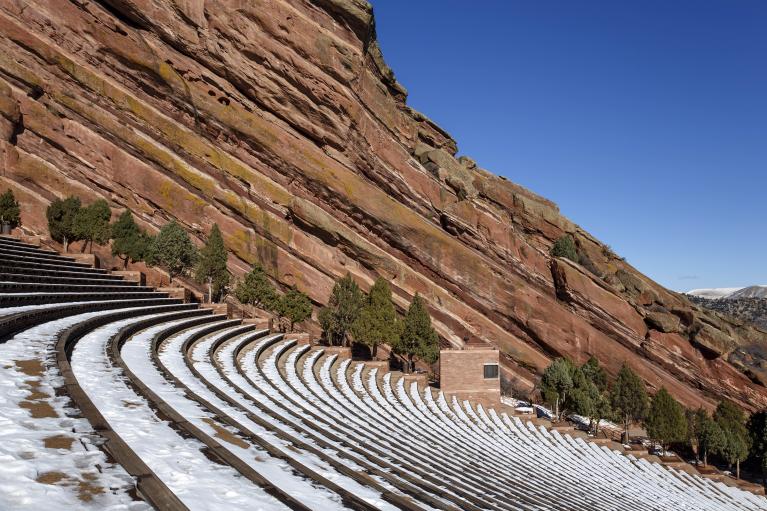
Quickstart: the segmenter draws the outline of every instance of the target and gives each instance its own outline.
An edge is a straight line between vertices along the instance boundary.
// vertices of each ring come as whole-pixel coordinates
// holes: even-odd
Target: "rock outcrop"
[[[406,93],[384,61],[376,39],[372,8],[364,0],[100,0],[94,1],[0,0],[0,144],[3,187],[11,187],[21,201],[24,229],[45,232],[44,208],[54,197],[77,193],[85,202],[104,196],[117,208],[130,208],[144,225],[154,230],[174,217],[200,239],[217,222],[231,250],[230,267],[237,274],[259,259],[281,286],[298,285],[319,305],[326,301],[335,278],[349,270],[365,288],[380,274],[391,280],[397,304],[403,308],[416,291],[426,298],[444,343],[459,347],[468,334],[497,345],[504,354],[504,373],[528,390],[553,356],[566,355],[582,361],[593,353],[615,374],[625,360],[654,388],[665,386],[688,406],[711,406],[722,396],[751,409],[767,405],[767,392],[758,373],[766,334],[705,311],[648,279],[559,212],[555,204],[477,166],[469,157],[456,158],[457,144],[443,129],[406,105]],[[549,257],[550,246],[562,234],[572,234],[588,265]]]

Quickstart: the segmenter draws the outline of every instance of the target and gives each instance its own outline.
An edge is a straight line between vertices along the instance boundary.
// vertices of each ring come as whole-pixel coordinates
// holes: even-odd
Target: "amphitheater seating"
[[[639,459],[466,402],[449,399],[437,391],[336,355],[210,312],[50,252],[0,236],[0,425],[21,440],[18,449],[0,441],[0,509],[12,509],[40,501],[59,509],[81,509],[84,501],[95,508],[134,509],[339,509],[472,510],[673,509],[746,510],[767,509],[767,499],[739,489]]]

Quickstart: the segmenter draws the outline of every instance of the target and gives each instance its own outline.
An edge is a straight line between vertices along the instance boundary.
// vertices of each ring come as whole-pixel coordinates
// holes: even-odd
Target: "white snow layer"
[[[711,299],[717,299],[724,298],[742,289],[742,287],[735,287],[731,288],[709,288],[693,289],[686,292],[686,294]]]
[[[111,324],[93,331],[79,341],[72,355],[72,367],[81,385],[114,430],[176,495],[189,509],[209,511],[242,509],[255,510],[285,509],[282,505],[229,467],[212,462],[202,452],[204,445],[193,439],[183,438],[166,422],[156,416],[146,401],[128,386],[122,372],[109,361],[105,349],[108,340],[120,327],[130,324],[135,318]],[[134,336],[128,343],[146,343],[155,335],[175,322],[150,327]],[[151,372],[136,374],[147,383]]]
[[[7,510],[87,509],[126,510],[136,511],[150,508],[146,503],[133,500],[127,493],[134,488],[134,480],[121,467],[108,463],[105,455],[97,446],[100,440],[86,419],[66,416],[74,411],[68,396],[56,396],[56,389],[64,384],[55,362],[55,345],[57,334],[68,327],[99,315],[116,312],[112,310],[85,313],[42,324],[21,332],[0,346],[0,509]]]

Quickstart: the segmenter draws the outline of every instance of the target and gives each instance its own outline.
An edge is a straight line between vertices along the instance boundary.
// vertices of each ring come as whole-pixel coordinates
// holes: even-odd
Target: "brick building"
[[[467,399],[481,403],[486,406],[496,406],[500,404],[500,380],[499,351],[486,343],[467,341],[462,349],[444,349],[440,351],[440,387],[448,399],[455,395],[459,400]]]

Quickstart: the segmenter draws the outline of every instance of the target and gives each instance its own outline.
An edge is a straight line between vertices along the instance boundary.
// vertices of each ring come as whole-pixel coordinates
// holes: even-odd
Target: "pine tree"
[[[20,225],[20,208],[19,204],[16,200],[12,190],[10,188],[0,196],[0,222],[4,223],[8,222],[12,229]]]
[[[613,413],[609,397],[606,391],[604,392],[600,392],[597,397],[594,404],[594,415],[590,419],[592,422],[595,436],[599,435],[601,420],[609,418],[614,415]]]
[[[685,413],[687,424],[687,441],[690,448],[696,456],[696,461],[700,462],[701,446],[701,434],[703,422],[707,417],[706,409],[700,408],[696,410],[688,409]]]
[[[590,429],[593,429],[595,435],[599,435],[599,425],[602,419],[606,419],[612,415],[612,409],[610,405],[610,400],[607,394],[608,386],[608,377],[606,371],[601,367],[597,358],[592,356],[579,368],[588,384],[587,392],[591,401],[590,406],[591,414],[587,415],[590,421]]]
[[[292,331],[295,323],[298,323],[311,317],[312,309],[312,305],[309,296],[293,287],[277,301],[277,311],[279,315],[287,319],[289,323],[288,331]]]
[[[81,202],[78,197],[70,196],[63,200],[59,199],[55,199],[48,207],[46,211],[46,215],[48,223],[49,232],[52,239],[63,244],[64,252],[68,252],[69,243],[80,240],[75,233],[75,220],[81,208]]]
[[[176,277],[184,274],[195,265],[197,257],[197,251],[188,234],[174,219],[162,228],[150,244],[148,262],[153,265],[159,266],[168,272],[171,282]]]
[[[195,278],[198,282],[204,284],[208,282],[209,286],[210,301],[218,302],[225,292],[230,280],[230,276],[227,266],[227,252],[221,232],[217,224],[214,224],[209,235],[207,242],[200,251],[197,265],[195,273]]]
[[[624,428],[624,441],[629,443],[629,429],[632,423],[642,420],[646,415],[649,407],[647,394],[645,386],[641,379],[624,363],[616,378],[611,392],[610,399],[614,413],[619,417],[623,424]]]
[[[377,348],[380,343],[384,343],[393,346],[398,342],[401,328],[393,302],[391,290],[387,281],[379,277],[372,287],[356,321],[352,324],[352,332],[355,340],[370,347],[372,357],[376,358]]]
[[[278,296],[275,290],[263,268],[260,264],[256,263],[253,267],[236,286],[234,292],[235,296],[241,303],[246,304],[269,311],[273,311],[277,307],[278,301]]]
[[[343,277],[337,280],[331,293],[327,306],[320,311],[319,321],[325,335],[331,345],[347,345],[350,331],[353,324],[357,319],[364,303],[364,295],[349,272]]]
[[[540,384],[541,392],[545,402],[554,406],[554,416],[558,420],[571,391],[574,387],[573,376],[574,365],[569,359],[563,358],[555,358],[543,373]]]
[[[414,358],[418,358],[429,364],[436,362],[439,356],[439,343],[438,336],[431,325],[431,319],[423,299],[417,292],[410,305],[403,321],[402,332],[398,340],[392,348],[395,353],[407,358],[407,371],[412,372],[415,368]]]
[[[585,377],[595,385],[600,392],[606,391],[608,384],[608,377],[606,372],[603,367],[601,367],[597,357],[591,356],[586,363],[585,363],[580,367]]]
[[[74,236],[80,240],[85,240],[81,251],[85,251],[86,246],[90,245],[89,249],[92,253],[92,247],[94,242],[100,245],[106,244],[109,240],[111,236],[111,227],[110,225],[111,211],[107,201],[103,199],[100,199],[87,206],[80,209],[75,216],[73,224]]]
[[[595,407],[599,396],[597,389],[592,383],[584,380],[582,383],[574,384],[573,389],[571,390],[565,405],[568,412],[580,415],[591,419],[596,413]],[[579,368],[576,368],[576,374],[575,378],[583,378]]]
[[[645,423],[648,434],[651,438],[659,441],[664,451],[668,448],[669,444],[682,441],[686,438],[687,432],[687,421],[685,416],[683,407],[662,387],[652,398],[649,411]]]
[[[719,424],[711,418],[705,410],[700,410],[696,415],[698,433],[699,451],[702,453],[704,466],[708,464],[708,454],[719,454],[723,451],[725,443],[724,433]]]
[[[143,261],[146,259],[148,249],[152,239],[136,224],[130,211],[126,209],[111,226],[111,236],[113,240],[112,247],[112,255],[118,257],[123,260],[125,269],[130,261],[133,263]]]
[[[752,414],[748,420],[747,427],[749,433],[751,446],[751,457],[758,462],[761,469],[763,486],[767,487],[767,411],[760,411]]]
[[[719,403],[713,417],[714,421],[719,425],[723,433],[724,441],[720,453],[730,467],[736,463],[736,476],[739,480],[740,468],[740,462],[745,459],[748,454],[750,447],[750,439],[746,425],[745,415],[741,409],[734,404],[728,401],[724,401]]]

